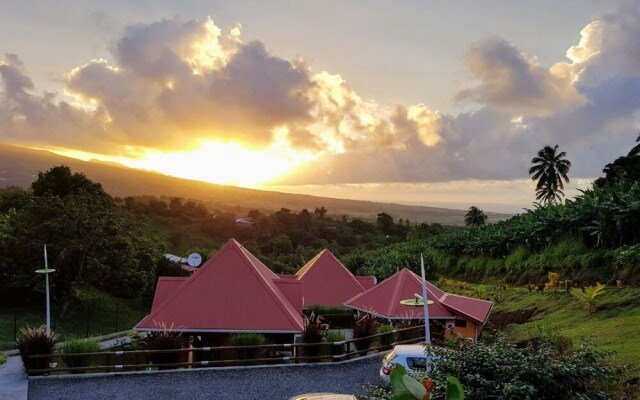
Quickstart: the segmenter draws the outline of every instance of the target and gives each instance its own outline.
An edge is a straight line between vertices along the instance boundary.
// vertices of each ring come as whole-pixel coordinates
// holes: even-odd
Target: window
[[[456,327],[460,327],[465,328],[467,325],[467,321],[463,319],[456,319],[455,321],[455,325]]]
[[[407,360],[407,365],[410,369],[417,370],[426,370],[426,366],[427,362],[426,358],[420,357],[407,357],[406,362]]]

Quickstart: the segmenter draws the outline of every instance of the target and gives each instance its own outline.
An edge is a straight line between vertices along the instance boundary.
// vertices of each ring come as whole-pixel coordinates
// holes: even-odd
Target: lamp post
[[[46,285],[46,331],[48,336],[50,336],[50,305],[49,284],[49,280],[48,275],[56,270],[54,269],[49,269],[48,266],[47,254],[46,243],[44,246],[44,252],[45,268],[37,270],[34,272],[45,275]]]
[[[422,285],[423,309],[425,325],[425,344],[431,344],[430,333],[429,319],[428,306],[429,301],[428,300],[426,286],[425,269],[423,255],[421,252],[421,263]]]

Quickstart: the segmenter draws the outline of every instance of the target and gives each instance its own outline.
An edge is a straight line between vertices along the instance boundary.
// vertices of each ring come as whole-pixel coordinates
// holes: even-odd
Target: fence
[[[131,328],[148,313],[148,307],[137,302],[130,304],[123,302],[102,302],[95,304],[74,305],[63,311],[62,307],[52,305],[51,314],[52,330],[64,337],[84,338],[116,332]],[[21,329],[30,326],[39,326],[45,322],[45,310],[44,305],[37,309],[23,307],[19,308],[8,308],[0,310],[0,318],[3,322],[6,329],[0,330],[0,348],[14,348]]]
[[[320,362],[329,362],[346,360],[363,356],[372,351],[382,351],[387,350],[398,344],[418,343],[423,340],[423,326],[416,326],[338,342],[275,344],[248,346],[230,346],[151,350],[112,351],[91,353],[33,355],[28,357],[25,367],[29,375],[34,375],[69,372],[73,373],[94,372],[117,372],[141,370],[249,365],[271,365],[287,363]],[[85,364],[80,366],[72,366],[68,364]],[[58,363],[65,366],[58,367]]]

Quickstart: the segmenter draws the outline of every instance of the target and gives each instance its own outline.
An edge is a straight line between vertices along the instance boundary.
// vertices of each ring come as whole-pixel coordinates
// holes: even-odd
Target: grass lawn
[[[137,302],[113,297],[90,289],[83,292],[82,299],[68,308],[64,316],[60,317],[60,310],[57,306],[52,307],[51,317],[52,329],[61,335],[63,340],[67,338],[83,338],[131,329],[141,318],[148,313],[148,308],[140,307]],[[17,307],[0,307],[0,348],[11,348],[16,333],[24,326],[38,326],[45,322],[45,306],[43,297],[42,304],[34,304]]]
[[[561,336],[571,338],[574,346],[580,345],[581,338],[592,337],[600,350],[614,351],[611,362],[616,365],[626,365],[630,367],[629,376],[640,376],[640,337],[637,332],[640,325],[640,288],[626,288],[618,289],[608,286],[605,291],[596,298],[597,310],[593,313],[587,312],[579,301],[568,293],[563,291],[541,293],[537,292],[529,293],[525,288],[511,288],[500,293],[500,299],[494,308],[494,312],[526,310],[535,308],[539,311],[530,321],[523,324],[510,324],[505,329],[506,336],[516,341],[538,336],[545,331],[557,332]]]

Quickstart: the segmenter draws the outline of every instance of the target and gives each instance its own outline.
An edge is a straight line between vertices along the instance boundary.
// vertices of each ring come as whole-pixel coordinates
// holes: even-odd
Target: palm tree
[[[549,204],[561,201],[563,195],[564,183],[568,183],[569,179],[567,175],[571,166],[571,162],[565,158],[567,152],[557,152],[558,144],[553,147],[546,146],[537,153],[537,156],[532,159],[533,166],[529,169],[529,174],[532,175],[532,180],[537,180],[536,191],[536,200]]]
[[[464,220],[466,226],[476,227],[486,224],[487,216],[484,211],[475,206],[471,206],[468,211],[465,215]]]

